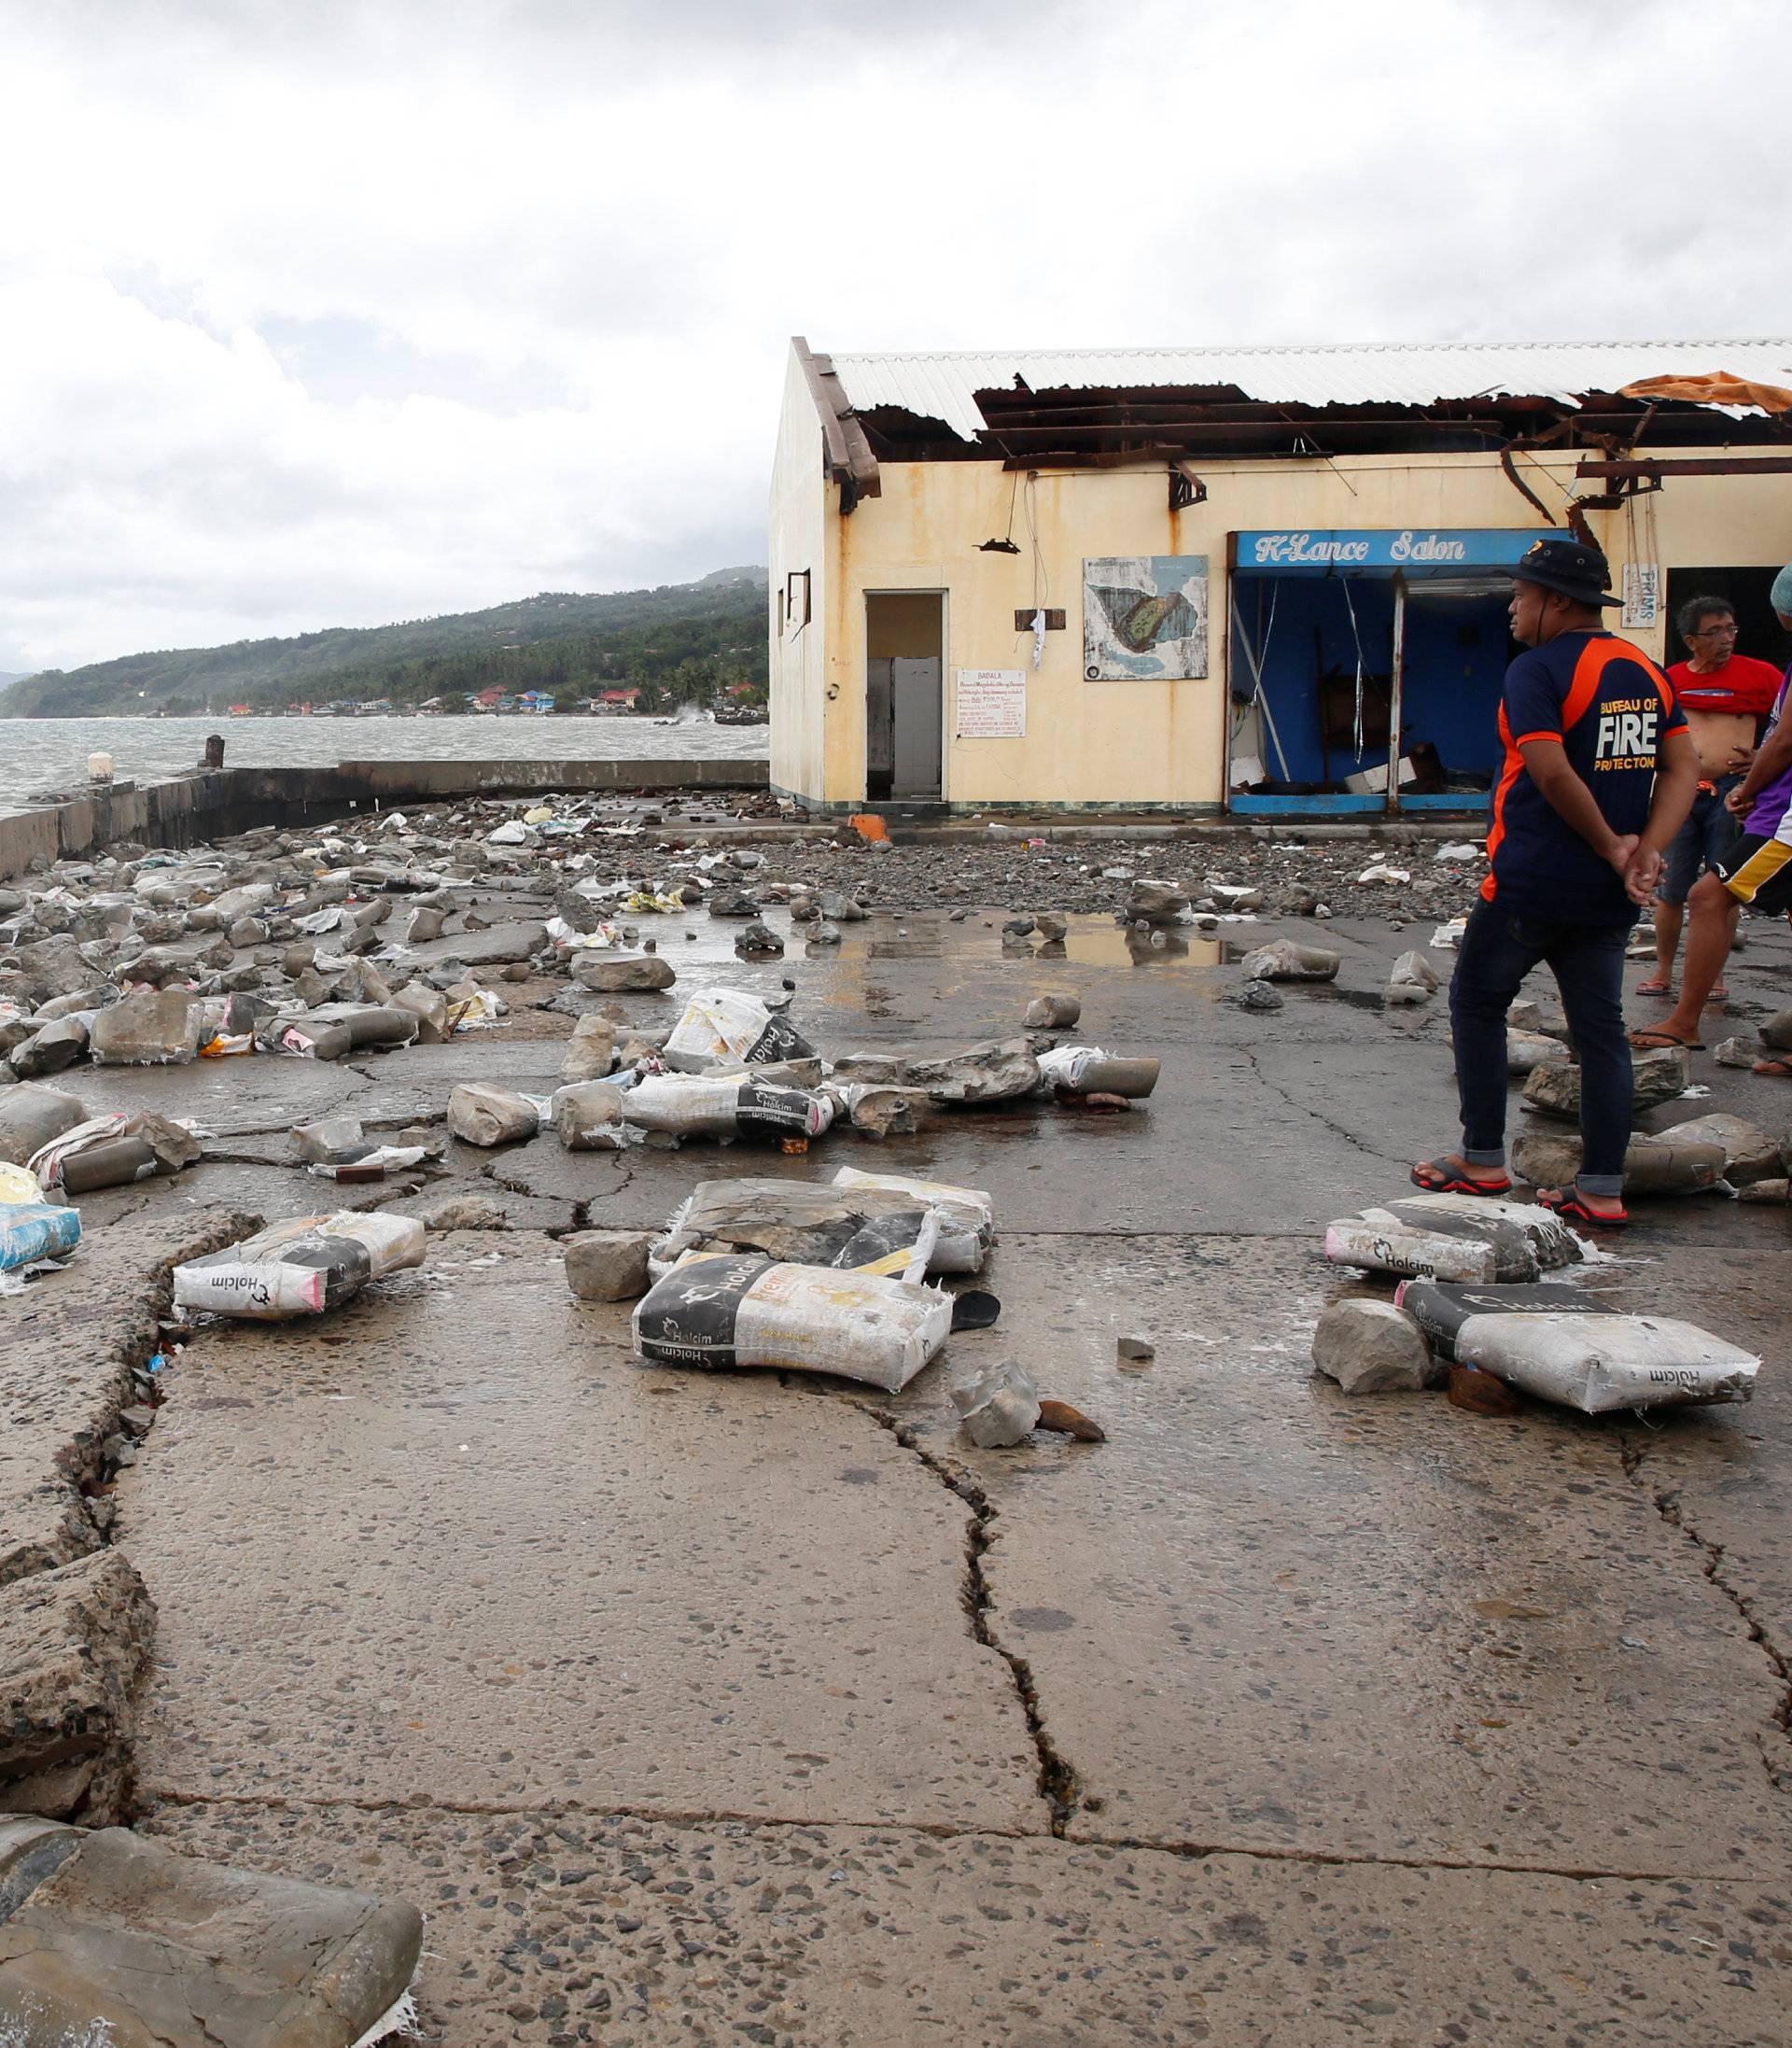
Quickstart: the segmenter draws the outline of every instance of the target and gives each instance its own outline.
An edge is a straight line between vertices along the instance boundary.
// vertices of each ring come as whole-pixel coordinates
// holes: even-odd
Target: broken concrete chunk
[[[1716,1142],[1672,1143],[1637,1132],[1628,1143],[1623,1165],[1625,1196],[1699,1192],[1712,1188],[1724,1174],[1726,1154]],[[1518,1138],[1512,1149],[1513,1171],[1533,1186],[1546,1189],[1571,1186],[1582,1165],[1582,1148],[1578,1136],[1571,1132],[1544,1129],[1526,1132]]]
[[[1010,1360],[979,1367],[954,1378],[947,1389],[965,1432],[980,1448],[1006,1448],[1018,1443],[1029,1435],[1040,1419],[1041,1404],[1036,1384],[1026,1369]]]
[[[0,1809],[61,1818],[78,1812],[106,1825],[122,1818],[122,1801],[133,1726],[132,1690],[147,1655],[154,1625],[155,1608],[139,1577],[121,1552],[107,1549],[0,1589]]]
[[[1323,1313],[1313,1336],[1312,1354],[1315,1367],[1349,1394],[1421,1390],[1439,1377],[1424,1336],[1415,1322],[1391,1302],[1365,1298],[1337,1301]]]
[[[1247,954],[1239,965],[1244,981],[1322,981],[1335,978],[1341,964],[1341,956],[1330,949],[1303,946],[1289,940],[1278,940]]]
[[[1122,1335],[1116,1340],[1116,1361],[1123,1366],[1141,1366],[1150,1364],[1155,1357],[1155,1345],[1147,1339],[1135,1335]]]
[[[1732,1068],[1751,1068],[1761,1054],[1759,1043],[1750,1043],[1738,1036],[1733,1036],[1717,1043],[1713,1049],[1713,1058],[1716,1064]]]
[[[1637,1052],[1633,1057],[1633,1115],[1682,1095],[1688,1083],[1690,1057],[1685,1047],[1673,1046]],[[1577,1121],[1580,1108],[1580,1070],[1577,1065],[1560,1060],[1540,1065],[1531,1073],[1523,1091],[1523,1102],[1539,1113]]]
[[[531,1139],[540,1132],[540,1110],[532,1099],[511,1090],[485,1084],[462,1084],[452,1089],[447,1107],[447,1120],[450,1130],[463,1141],[484,1147]]]
[[[0,1090],[0,1162],[21,1166],[44,1146],[88,1120],[87,1111],[76,1096],[34,1084],[21,1084]]]
[[[616,1032],[613,1021],[595,1013],[576,1021],[559,1073],[563,1082],[574,1084],[603,1078],[613,1070],[616,1060]]]
[[[1506,1036],[1506,1053],[1508,1076],[1526,1077],[1538,1067],[1548,1062],[1561,1062],[1561,1046],[1559,1041],[1530,1031],[1517,1029],[1508,1025]]]
[[[428,1045],[445,1043],[452,1034],[448,1003],[444,995],[416,980],[391,995],[388,1006],[414,1014],[418,1020],[416,1043]]]
[[[1422,953],[1413,948],[1402,954],[1396,961],[1391,973],[1386,1000],[1390,1005],[1413,1004],[1428,1001],[1437,989],[1439,978]]]
[[[410,1904],[190,1859],[119,1827],[93,1831],[14,1819],[0,1821],[0,1889],[11,1909],[0,1929],[0,2010],[25,2030],[7,2038],[35,2043],[166,2044],[166,2048],[351,2047],[399,2004],[416,1970],[422,1939],[422,1917]]]
[[[561,1144],[569,1151],[621,1150],[627,1143],[624,1127],[626,1090],[602,1079],[562,1087],[553,1097],[555,1127]]]
[[[1792,1050],[1792,1007],[1777,1012],[1758,1027],[1760,1039],[1768,1045],[1777,1050]]]
[[[1127,920],[1154,923],[1169,923],[1178,921],[1190,909],[1190,897],[1172,884],[1159,881],[1139,880],[1130,891],[1125,912]]]
[[[1240,1008],[1259,1012],[1278,1011],[1284,1006],[1284,998],[1268,981],[1251,978],[1238,988],[1233,999]]]
[[[1781,1174],[1780,1143],[1743,1118],[1726,1114],[1711,1114],[1669,1126],[1655,1134],[1657,1141],[1675,1146],[1718,1144],[1725,1155],[1724,1177],[1737,1188]]]
[[[78,1016],[66,1016],[45,1024],[35,1034],[14,1048],[8,1057],[12,1071],[21,1079],[31,1079],[62,1072],[87,1053],[89,1039],[89,1026]]]
[[[972,1045],[958,1053],[921,1059],[900,1055],[849,1054],[835,1064],[835,1075],[840,1080],[917,1089],[938,1102],[973,1103],[1010,1099],[1029,1093],[1042,1082],[1040,1064],[1023,1037]]]
[[[1024,1015],[1023,1023],[1029,1030],[1061,1030],[1074,1028],[1080,1020],[1081,1011],[1080,996],[1069,991],[1045,991],[1033,998]]]
[[[198,1042],[191,993],[179,988],[138,990],[96,1014],[90,1028],[90,1048],[95,1065],[186,1063],[195,1059]]]
[[[565,1241],[565,1262],[567,1285],[574,1295],[584,1299],[609,1301],[632,1299],[645,1294],[649,1285],[649,1249],[655,1232],[600,1229],[580,1232]]]
[[[642,991],[649,992],[672,987],[677,981],[676,972],[665,959],[657,954],[595,951],[587,949],[577,952],[570,962],[571,977],[585,988],[607,992]]]
[[[920,1127],[931,1099],[924,1090],[898,1087],[857,1086],[845,1089],[852,1128],[878,1139],[915,1134]]]
[[[834,891],[822,891],[816,896],[816,905],[820,919],[836,923],[863,921],[867,915],[865,908],[853,897]],[[816,943],[816,934],[810,933],[810,943]]]

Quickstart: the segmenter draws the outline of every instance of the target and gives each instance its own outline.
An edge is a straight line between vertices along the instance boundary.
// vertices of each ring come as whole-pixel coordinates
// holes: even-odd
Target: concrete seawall
[[[595,792],[762,790],[768,785],[768,764],[763,759],[679,759],[399,761],[348,762],[335,767],[234,768],[193,773],[147,786],[123,783],[57,804],[0,815],[0,878],[21,874],[37,859],[77,858],[121,838],[160,847],[177,847],[265,824],[292,825],[328,821],[361,808],[469,797]]]

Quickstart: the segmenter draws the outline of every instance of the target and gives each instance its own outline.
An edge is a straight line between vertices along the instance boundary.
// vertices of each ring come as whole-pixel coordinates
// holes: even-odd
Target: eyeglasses
[[[1687,637],[1690,638],[1736,638],[1740,630],[1733,622],[1726,624],[1716,624],[1701,628]]]

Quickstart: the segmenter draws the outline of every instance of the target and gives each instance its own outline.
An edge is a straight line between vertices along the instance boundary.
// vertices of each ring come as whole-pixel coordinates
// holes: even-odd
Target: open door
[[[944,678],[944,597],[942,592],[877,594],[867,596],[866,793],[867,801],[941,800],[943,793]]]

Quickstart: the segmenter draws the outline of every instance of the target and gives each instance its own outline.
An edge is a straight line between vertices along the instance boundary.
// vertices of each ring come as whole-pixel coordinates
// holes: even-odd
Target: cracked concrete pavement
[[[1378,994],[1408,934],[1338,919],[1339,988],[1296,990],[1268,1017],[1236,1010],[1216,946],[1134,961],[1113,927],[1079,919],[1063,960],[1001,952],[994,923],[913,917],[856,927],[839,955],[745,966],[691,948],[730,986],[798,985],[795,1016],[822,1047],[946,1046],[1013,1026],[1033,992],[1079,988],[1088,1041],[1166,1059],[1150,1107],[1107,1119],[1032,1104],[964,1114],[883,1146],[842,1133],[795,1160],[745,1147],[609,1158],[538,1144],[451,1162],[465,1178],[357,1196],[426,1203],[445,1188],[520,1204],[509,1230],[441,1233],[427,1261],[317,1325],[206,1331],[167,1373],[168,1402],[119,1491],[116,1533],[161,1608],[136,1753],[141,1827],[176,1847],[411,1897],[430,1915],[419,2002],[430,2041],[1779,2041],[1791,1943],[1786,1647],[1792,1636],[1784,1324],[1787,1214],[1714,1199],[1652,1203],[1594,1285],[1622,1306],[1669,1308],[1761,1349],[1768,1364],[1750,1407],[1603,1423],[1536,1407],[1491,1423],[1419,1394],[1350,1401],[1309,1373],[1306,1339],[1323,1301],[1357,1284],[1316,1255],[1323,1221],[1391,1193],[1452,1130],[1444,1005],[1382,1014]],[[1110,1435],[978,1452],[958,1436],[936,1368],[898,1396],[791,1376],[681,1376],[631,1357],[625,1310],[572,1301],[549,1232],[661,1222],[695,1179],[749,1171],[825,1176],[847,1162],[971,1183],[995,1195],[1001,1323],[953,1340],[948,1360],[1015,1355]],[[130,1195],[153,1213],[229,1198],[274,1214],[317,1205],[318,1190],[259,1141],[324,1106],[399,1122],[439,1110],[454,1079],[553,1080],[558,1045],[498,1034],[327,1070],[257,1061],[252,1072],[94,1074],[93,1102],[197,1109],[231,1157]],[[1788,935],[1761,928],[1732,971],[1738,1010],[1772,1003]],[[1696,1061],[1714,1107],[1785,1122],[1773,1084]],[[1138,1329],[1158,1349],[1148,1370],[1118,1369],[1113,1338]]]

